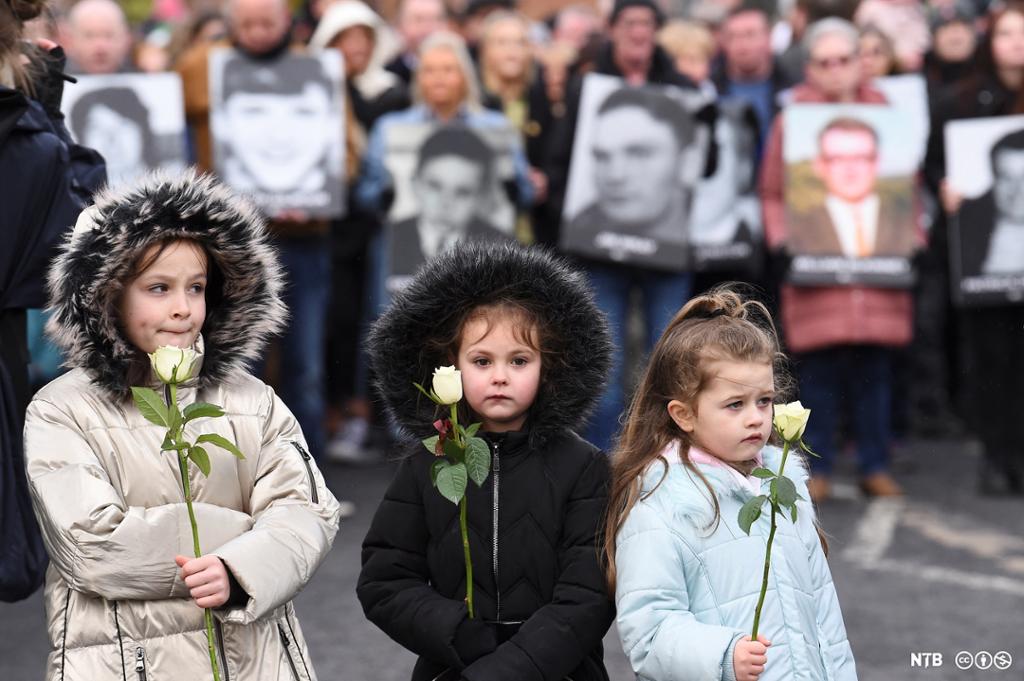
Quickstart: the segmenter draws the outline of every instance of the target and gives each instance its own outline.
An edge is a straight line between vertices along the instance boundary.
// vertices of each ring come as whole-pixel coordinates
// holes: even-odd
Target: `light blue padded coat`
[[[765,550],[770,529],[770,508],[766,503],[749,536],[738,527],[737,516],[744,503],[756,494],[749,486],[752,481],[721,465],[696,464],[717,492],[722,515],[716,528],[706,486],[680,460],[678,442],[662,453],[667,469],[655,460],[643,478],[644,498],[633,507],[616,538],[618,628],[625,651],[639,679],[654,681],[735,681],[733,655],[736,642],[750,631],[763,576]],[[800,495],[797,522],[780,515],[773,548],[768,588],[759,631],[771,641],[766,668],[758,681],[857,681],[855,665],[830,571],[814,525],[814,512],[806,488],[807,471],[798,456],[788,456],[785,475],[793,481]],[[776,446],[762,449],[764,466],[777,472],[783,454]]]

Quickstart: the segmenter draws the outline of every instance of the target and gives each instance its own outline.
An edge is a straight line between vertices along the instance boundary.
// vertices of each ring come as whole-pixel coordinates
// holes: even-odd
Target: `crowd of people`
[[[688,3],[620,0],[609,6],[517,7],[511,0],[476,0],[452,7],[439,0],[415,0],[371,6],[354,0],[309,1],[296,8],[281,0],[236,0],[226,4],[165,1],[143,8],[107,0],[55,4],[25,26],[26,38],[51,40],[65,47],[68,74],[177,72],[181,76],[188,133],[187,161],[208,172],[214,168],[208,59],[212,50],[229,45],[256,61],[335,48],[343,55],[346,104],[336,124],[344,131],[347,214],[340,220],[315,219],[294,209],[267,215],[287,272],[290,323],[271,355],[257,363],[295,412],[316,456],[352,461],[365,460],[390,437],[368,388],[372,381],[361,348],[367,325],[383,308],[390,293],[377,274],[386,256],[395,267],[404,259],[394,248],[417,252],[402,274],[447,243],[428,235],[428,218],[420,215],[419,243],[398,243],[387,256],[380,233],[396,191],[383,158],[390,125],[457,122],[473,128],[510,125],[521,134],[522,155],[511,194],[518,212],[515,234],[521,241],[557,248],[561,242],[568,175],[584,74],[608,74],[633,85],[657,84],[697,90],[725,107],[740,101],[753,112],[759,139],[747,153],[756,173],[767,244],[754,266],[717,272],[671,272],[581,258],[616,333],[616,357],[608,385],[587,435],[601,446],[610,447],[630,388],[628,322],[639,301],[644,323],[640,352],[648,351],[682,301],[718,282],[730,279],[755,283],[781,315],[781,328],[806,394],[818,408],[814,438],[824,457],[815,464],[812,493],[817,500],[828,496],[831,464],[845,436],[855,442],[863,488],[870,494],[897,494],[900,488],[888,471],[888,449],[903,435],[961,435],[966,425],[982,438],[989,453],[984,489],[1021,490],[1021,472],[1011,442],[984,425],[975,395],[1012,395],[1013,352],[995,350],[1015,325],[1017,306],[955,311],[949,301],[947,219],[960,199],[945,181],[943,124],[953,119],[1017,113],[1024,60],[1018,9],[981,3],[809,0],[782,4],[712,0]],[[782,140],[784,108],[793,103],[886,103],[873,79],[911,72],[924,76],[933,120],[917,193],[917,288],[897,290],[855,286],[797,287],[786,284],[787,247]],[[658,205],[658,184],[633,176],[619,187],[639,204]],[[288,144],[289,136],[267,133],[268,146]],[[594,222],[601,202],[573,219]],[[468,227],[470,235],[490,229],[482,224]],[[70,121],[81,139],[84,122]],[[994,356],[1011,364],[995,367]]]
[[[437,470],[423,452],[404,458],[366,537],[358,593],[367,617],[420,657],[414,679],[606,678],[600,644],[615,612],[634,669],[648,678],[777,678],[781,654],[811,678],[855,678],[853,659],[810,504],[779,535],[786,570],[765,621],[782,643],[741,635],[752,594],[736,571],[763,547],[745,543],[731,516],[760,488],[753,470],[779,461],[769,441],[772,401],[792,391],[814,410],[804,438],[820,454],[791,476],[811,502],[828,499],[839,454],[852,443],[860,488],[868,496],[900,496],[891,454],[900,437],[977,437],[984,447],[982,492],[1024,494],[1024,456],[1012,425],[1021,405],[1016,347],[1024,309],[1010,299],[983,306],[954,306],[951,250],[975,206],[947,177],[947,123],[1024,114],[1024,6],[964,0],[622,1],[559,5],[501,0],[362,2],[358,0],[155,2],[0,0],[0,235],[0,495],[0,541],[17,548],[18,560],[0,562],[5,601],[37,589],[48,549],[47,605],[53,649],[50,667],[86,676],[166,664],[195,679],[206,672],[200,607],[217,608],[218,655],[236,677],[314,678],[291,600],[325,557],[346,507],[329,492],[316,462],[378,462],[396,440],[443,431],[410,387],[442,363],[462,368],[468,406],[493,452],[493,487],[467,488],[478,565],[484,622],[467,616],[456,508],[431,490]],[[875,184],[879,134],[861,121],[838,118],[816,135],[813,167],[827,194],[815,224],[836,223],[829,252],[854,257],[892,252],[913,258],[913,286],[879,286],[863,281],[808,285],[791,277],[801,237],[787,203],[786,119],[799,104],[903,105],[882,93],[877,78],[918,73],[925,83],[931,130],[902,227],[895,231]],[[145,355],[164,343],[197,349],[203,369],[178,394],[215,399],[228,414],[219,429],[252,456],[229,473],[207,471],[196,508],[214,554],[190,560],[174,479],[143,416],[117,406],[149,375]],[[724,270],[618,260],[567,250],[565,234],[606,220],[646,224],[686,243],[672,228],[734,195],[722,166],[745,180],[743,244],[757,256]],[[129,89],[122,109],[63,117],[61,102],[80,76],[177,73],[187,140],[181,158],[197,168],[133,179],[131,167],[109,166],[87,143],[131,146],[144,161],[159,143],[130,132],[139,104]],[[294,156],[336,141],[342,161],[317,180],[338,190],[343,218],[250,204],[219,183],[266,185],[253,166],[295,172]],[[976,258],[978,271],[1024,272],[1019,158],[1024,142],[1011,134],[991,148],[993,231]],[[216,146],[242,124],[222,118],[234,82],[245,95],[284,88],[308,116],[302,130],[261,129],[257,146],[233,149],[242,181],[227,178]],[[389,237],[385,228],[402,187],[387,160],[395,129],[430,125],[408,180],[420,211],[403,219],[410,242]],[[329,50],[340,52],[344,98],[268,79],[266,65]],[[592,148],[596,193],[569,218],[571,170],[586,125],[598,131]],[[585,124],[585,80],[591,73],[623,83]],[[494,184],[514,216],[511,230],[500,231],[478,212]],[[472,134],[512,129],[506,176],[496,177],[494,151]],[[30,328],[42,309],[49,334],[70,371],[60,376]],[[685,113],[644,87],[677,88],[701,103]],[[730,116],[749,125],[749,140],[731,139],[714,125]],[[665,524],[673,514],[709,522],[691,536]],[[210,72],[223,47],[240,56],[238,71]],[[701,642],[685,656],[661,628]],[[782,351],[789,353],[796,390],[787,391]],[[865,205],[875,212],[866,238],[859,217]],[[637,355],[650,358],[633,389]],[[605,530],[604,565],[594,549]],[[457,242],[487,235],[496,245]],[[611,167],[617,154],[635,165]]]

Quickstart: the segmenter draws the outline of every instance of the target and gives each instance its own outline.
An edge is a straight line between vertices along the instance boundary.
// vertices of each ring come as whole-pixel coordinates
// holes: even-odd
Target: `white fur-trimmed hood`
[[[131,184],[98,193],[92,206],[84,211],[51,266],[48,279],[51,317],[46,330],[65,353],[67,366],[88,369],[95,383],[118,398],[129,393],[128,370],[140,357],[119,328],[115,312],[121,289],[117,282],[123,280],[139,256],[152,244],[175,238],[193,239],[203,245],[224,275],[219,304],[209,308],[202,330],[206,353],[199,386],[219,382],[257,358],[268,337],[282,330],[288,314],[281,298],[283,276],[276,253],[268,241],[265,222],[252,204],[236,195],[212,177],[190,170],[180,173],[152,173]]]

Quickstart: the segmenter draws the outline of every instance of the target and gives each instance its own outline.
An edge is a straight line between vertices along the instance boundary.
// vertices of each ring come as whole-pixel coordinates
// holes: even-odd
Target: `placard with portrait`
[[[959,208],[949,219],[951,281],[955,301],[964,307],[1024,302],[1024,116],[1017,115],[947,122],[944,132],[946,147],[947,181],[951,190],[962,198]]]
[[[792,258],[788,279],[797,285],[860,285],[897,288],[911,287],[915,279],[911,257],[921,243],[914,208],[914,178],[920,158],[915,145],[920,138],[913,133],[913,119],[902,110],[880,105],[799,105],[787,106],[784,117],[785,200],[786,206],[786,247]]]
[[[289,213],[322,218],[337,218],[344,214],[344,139],[345,129],[343,71],[340,53],[333,49],[309,55],[290,54],[271,61],[254,60],[234,50],[225,48],[212,51],[210,57],[210,93],[211,129],[216,173],[233,189],[248,194],[271,217]]]
[[[115,186],[132,181],[147,171],[161,169],[173,172],[183,169],[186,164],[186,140],[182,84],[179,75],[172,73],[153,74],[76,75],[78,82],[65,87],[62,104],[66,124],[74,140],[84,146],[95,149],[105,158],[109,185]]]
[[[386,229],[386,289],[392,292],[404,286],[420,266],[430,258],[466,239],[513,241],[516,216],[514,200],[515,174],[512,151],[517,143],[517,132],[510,127],[472,128],[463,125],[403,124],[387,128],[385,164],[392,178],[395,196],[389,211]]]
[[[669,86],[628,86],[620,78],[590,73],[584,78],[562,217],[560,245],[563,250],[591,259],[629,264],[668,271],[684,271],[691,268],[689,225],[694,188],[704,169],[708,136],[705,126],[699,126],[693,112],[706,102],[703,95]]]

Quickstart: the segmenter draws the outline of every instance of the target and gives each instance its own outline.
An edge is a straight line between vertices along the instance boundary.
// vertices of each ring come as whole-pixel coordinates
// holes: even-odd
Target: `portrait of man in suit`
[[[914,248],[914,229],[910,207],[910,196],[898,197],[879,192],[879,136],[875,129],[864,121],[850,117],[839,117],[828,122],[818,135],[816,156],[813,161],[813,173],[824,184],[825,196],[823,203],[804,211],[791,213],[788,227],[790,252],[802,255],[841,255],[851,258],[865,258],[879,256],[910,256]]]
[[[390,274],[401,276],[413,274],[420,264],[466,238],[512,240],[512,236],[489,222],[484,216],[490,212],[495,185],[495,152],[480,136],[464,126],[447,126],[439,129],[426,138],[420,148],[412,178],[412,189],[419,211],[411,217],[391,224]]]
[[[959,237],[963,276],[1018,274],[1024,271],[1024,131],[1015,131],[1000,137],[993,145],[989,153],[993,182],[991,189],[980,197],[964,201],[959,212]]]

